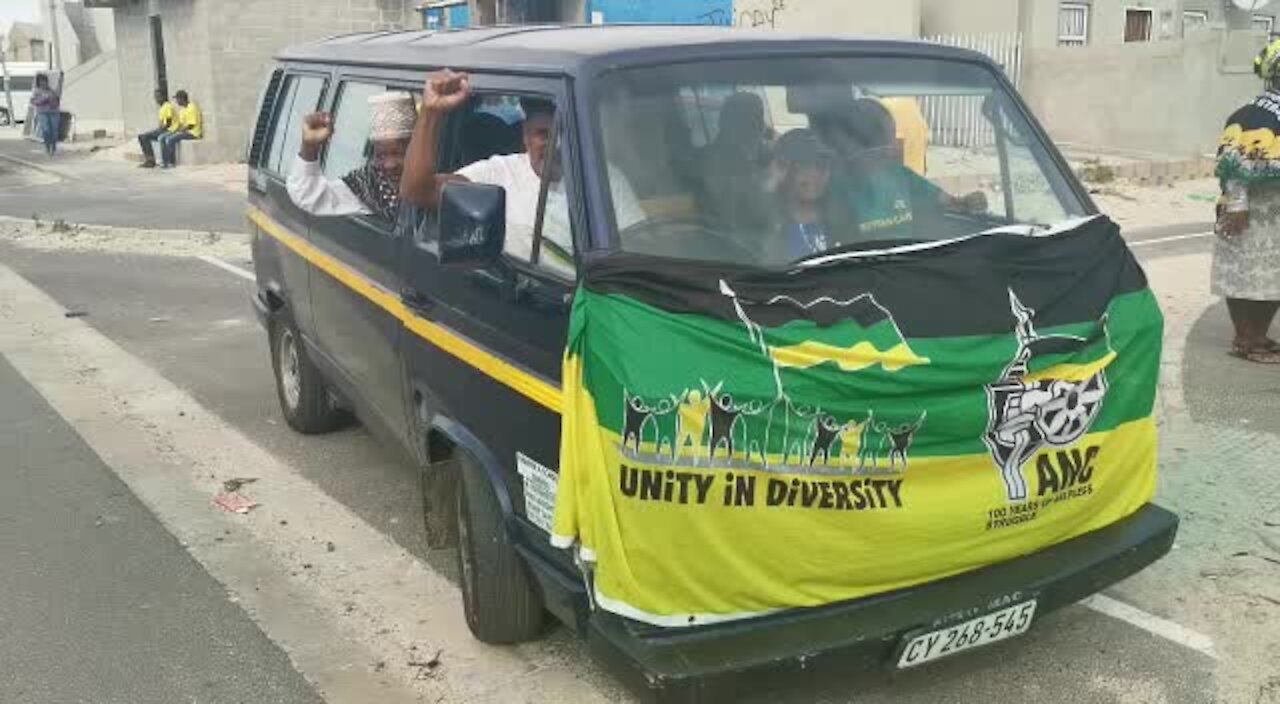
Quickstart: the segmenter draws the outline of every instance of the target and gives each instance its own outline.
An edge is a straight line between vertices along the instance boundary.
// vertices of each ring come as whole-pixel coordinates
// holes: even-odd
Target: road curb
[[[30,218],[0,216],[0,243],[44,251],[92,251],[126,254],[172,256],[211,256],[232,261],[247,261],[251,255],[252,235],[240,232],[222,232],[210,230],[157,230],[76,223],[54,218],[37,222]]]
[[[81,181],[79,177],[16,157],[10,155],[0,154],[0,159],[27,169],[68,181]]]
[[[236,241],[250,242],[252,238],[250,233],[208,230],[174,229],[161,229],[126,227],[100,224],[75,222],[66,224],[73,226],[78,226],[83,229],[89,229],[106,234],[119,234],[132,237],[138,233],[175,239],[198,238],[205,238],[212,234],[221,239]],[[32,218],[0,215],[0,225],[32,225]]]

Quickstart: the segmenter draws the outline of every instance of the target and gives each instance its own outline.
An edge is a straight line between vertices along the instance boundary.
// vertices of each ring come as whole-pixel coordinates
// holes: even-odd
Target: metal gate
[[[931,143],[943,146],[968,147],[982,147],[994,144],[994,133],[981,112],[983,98],[962,96],[930,96],[922,99],[922,109],[930,128]],[[929,42],[970,49],[984,54],[1000,65],[1015,87],[1020,85],[1023,48],[1022,36],[1019,32],[981,35],[941,35],[924,38]]]

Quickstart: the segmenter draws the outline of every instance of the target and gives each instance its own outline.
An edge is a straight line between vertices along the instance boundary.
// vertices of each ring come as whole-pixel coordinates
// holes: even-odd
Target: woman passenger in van
[[[379,216],[390,222],[396,222],[399,206],[399,184],[416,114],[414,97],[404,92],[389,92],[370,98],[372,158],[370,162],[338,179],[329,179],[323,176],[318,160],[321,151],[333,134],[332,117],[326,113],[313,113],[304,118],[301,150],[288,176],[287,189],[291,199],[299,208],[314,215],[333,216],[358,214]]]
[[[783,135],[776,144],[766,190],[776,194],[778,228],[772,234],[782,250],[782,257],[791,262],[820,253],[837,245],[839,209],[832,207],[829,191],[834,153],[809,129],[794,129]]]

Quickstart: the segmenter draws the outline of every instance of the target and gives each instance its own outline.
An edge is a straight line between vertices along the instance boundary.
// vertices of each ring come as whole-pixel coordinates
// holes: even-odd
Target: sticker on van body
[[[558,479],[558,473],[540,464],[522,453],[517,453],[517,469],[523,479],[526,515],[529,521],[546,532],[551,533]]]

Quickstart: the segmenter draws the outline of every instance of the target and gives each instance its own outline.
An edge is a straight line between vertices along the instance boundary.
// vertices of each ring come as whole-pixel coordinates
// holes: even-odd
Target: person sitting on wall
[[[190,100],[188,93],[184,90],[180,90],[175,93],[174,98],[178,108],[177,129],[160,136],[161,155],[162,159],[161,168],[171,168],[176,165],[176,153],[178,144],[182,141],[203,139],[203,120],[202,113],[197,104]]]
[[[174,104],[169,99],[165,91],[158,89],[154,92],[154,98],[158,108],[158,125],[155,129],[138,134],[138,139],[145,160],[138,166],[141,168],[154,168],[156,165],[152,142],[157,141],[163,136],[175,132],[178,128],[178,111]]]
[[[302,146],[288,177],[287,189],[291,199],[300,209],[318,216],[375,215],[394,223],[399,207],[399,191],[405,156],[416,118],[414,97],[405,92],[389,92],[369,98],[371,108],[370,161],[363,166],[339,178],[331,179],[324,177],[318,160],[321,152],[334,133],[331,114],[319,112],[306,115],[302,129]]]

